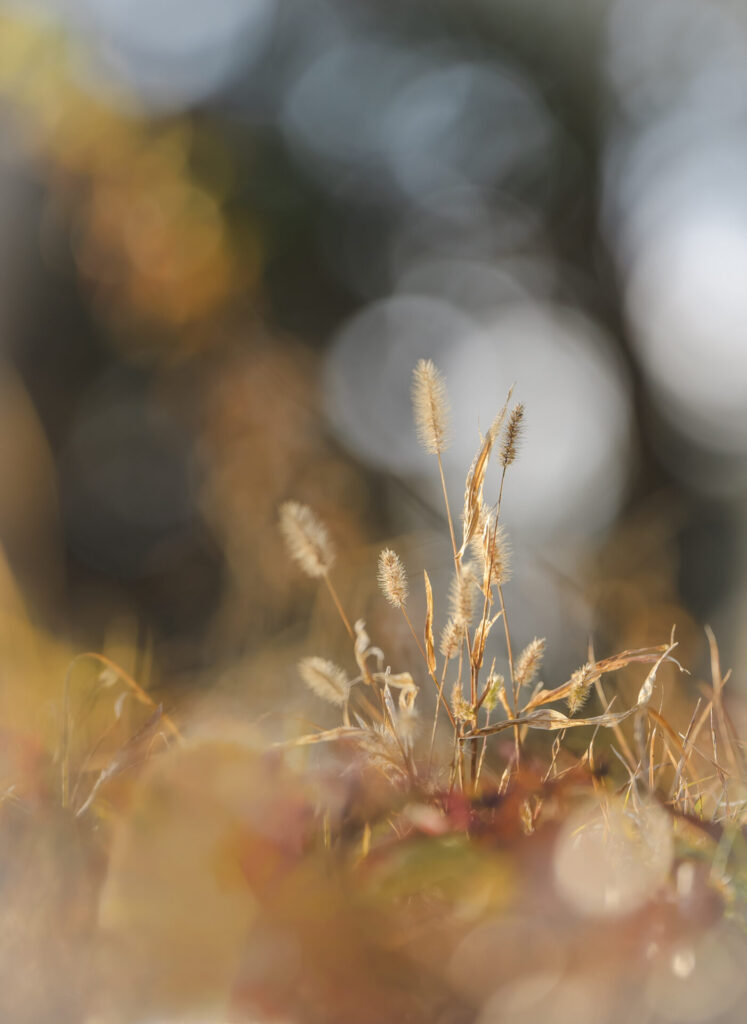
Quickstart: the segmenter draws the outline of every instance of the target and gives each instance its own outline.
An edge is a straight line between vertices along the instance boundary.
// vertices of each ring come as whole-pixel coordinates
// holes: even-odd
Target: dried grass
[[[440,664],[434,641],[435,608],[432,589],[426,572],[426,617],[421,641],[407,614],[408,583],[402,560],[389,548],[379,555],[378,579],[387,601],[404,615],[424,668],[438,690],[428,759],[417,745],[403,744],[394,715],[386,713],[389,685],[381,680],[394,677],[390,667],[385,674],[369,672],[356,654],[361,673],[354,681],[373,690],[372,706],[384,708],[383,716],[358,718],[359,733],[389,731],[401,752],[401,777],[411,784],[436,791],[445,777],[473,799],[480,790],[480,774],[487,764],[493,778],[495,759],[487,749],[488,739],[511,729],[515,752],[501,771],[500,792],[508,792],[520,769],[522,749],[531,733],[553,731],[564,737],[569,730],[592,727],[595,736],[576,764],[589,768],[594,762],[593,745],[599,729],[609,730],[623,751],[631,788],[644,784],[650,791],[659,791],[668,766],[674,773],[667,802],[673,811],[686,813],[691,806],[688,785],[695,785],[696,744],[707,719],[711,722],[709,755],[698,746],[697,760],[706,760],[714,768],[709,793],[714,812],[738,821],[745,808],[725,798],[727,775],[742,789],[744,778],[741,751],[724,709],[718,652],[711,634],[713,683],[711,701],[683,737],[652,704],[657,672],[664,662],[676,665],[674,633],[669,643],[585,662],[566,682],[549,689],[539,684],[522,700],[522,692],[530,691],[542,665],[547,642],[536,637],[514,658],[503,587],[510,582],[510,548],[501,516],[501,500],[507,472],[517,459],[524,422],[524,406],[519,402],[507,413],[510,395],[482,440],[466,478],[461,546],[457,550],[444,488],[455,563],[447,617],[439,638]],[[413,375],[413,406],[419,437],[427,451],[440,456],[447,435],[448,403],[444,377],[430,361],[420,361]],[[604,676],[645,662],[653,665],[640,687],[636,704],[613,710],[600,684]],[[511,689],[492,666],[486,677],[484,662],[492,627],[502,620]],[[499,467],[496,502],[487,504],[485,494],[491,452],[497,444]],[[439,709],[445,708],[451,728],[451,739],[436,746],[443,760],[433,759]],[[578,713],[596,689],[603,704],[601,713],[580,717]],[[631,722],[640,757],[636,759],[622,725]],[[553,776],[563,745],[554,742],[548,777]],[[505,717],[496,723],[489,717],[502,707]],[[657,743],[663,745],[664,761],[656,761]],[[568,715],[549,705],[567,703]],[[483,608],[475,623],[477,596]],[[475,562],[463,559],[468,547]],[[721,750],[728,764],[719,763]]]
[[[263,718],[246,741],[190,739],[131,676],[103,656],[83,654],[72,662],[64,687],[59,747],[22,785],[11,782],[0,800],[0,842],[12,853],[1,937],[8,951],[28,919],[40,954],[34,976],[56,977],[49,958],[76,943],[82,952],[101,946],[106,969],[88,991],[68,963],[67,975],[76,978],[75,1017],[113,1024],[190,1013],[198,1006],[228,1007],[231,1020],[285,1019],[350,1024],[511,1019],[502,995],[552,976],[554,1000],[572,983],[585,996],[603,986],[591,1017],[615,1024],[649,1013],[653,991],[661,1018],[672,976],[681,984],[707,955],[709,941],[727,966],[747,917],[747,802],[743,750],[730,716],[730,697],[715,638],[708,630],[711,678],[682,718],[673,717],[664,692],[679,686],[676,638],[597,659],[591,648],[576,671],[558,685],[540,683],[547,646],[539,633],[513,658],[507,542],[501,517],[503,487],[518,453],[524,411],[506,403],[479,447],[467,477],[460,548],[446,507],[454,574],[443,610],[425,571],[422,598],[396,552],[385,547],[375,569],[388,609],[376,621],[374,642],[362,618],[351,623],[330,578],[335,556],[329,530],[308,507],[291,501],[280,508],[280,526],[291,557],[308,576],[323,581],[353,642],[349,667],[312,653],[297,666],[304,684],[340,718],[321,727],[300,726],[283,704],[281,736]],[[440,461],[447,430],[445,382],[432,363],[418,365],[413,391],[421,436]],[[23,1020],[22,964],[11,956],[0,996],[8,1020]],[[713,1005],[739,1008],[740,976],[719,965]],[[392,664],[387,651],[401,651],[405,624],[413,643],[407,665]],[[606,695],[622,671],[636,686]],[[410,620],[408,601],[425,609],[420,628]],[[538,995],[536,1020],[555,1011]],[[50,904],[54,929],[37,909]],[[72,869],[81,856],[99,866]]]

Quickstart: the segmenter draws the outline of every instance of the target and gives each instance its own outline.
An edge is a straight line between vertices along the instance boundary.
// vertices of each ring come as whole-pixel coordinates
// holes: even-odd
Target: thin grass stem
[[[323,577],[327,586],[328,590],[336,608],[351,639],[355,639],[354,631],[346,614],[336,591],[328,573],[325,572]]]
[[[430,668],[425,650],[414,628],[404,605],[401,609],[410,631],[424,661],[429,675],[436,687],[438,694],[438,698],[447,712],[448,716],[453,727],[456,728],[456,723],[451,710],[443,695],[439,682],[433,673]]]
[[[441,451],[437,451],[437,457],[438,465],[446,512],[453,554],[457,573],[459,573],[460,567],[460,562],[456,543],[455,534],[446,485],[441,455]]]

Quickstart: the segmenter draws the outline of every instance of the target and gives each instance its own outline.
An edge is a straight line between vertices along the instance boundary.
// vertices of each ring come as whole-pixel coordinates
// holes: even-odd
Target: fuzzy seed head
[[[406,603],[409,591],[407,576],[404,566],[398,555],[392,549],[386,549],[381,551],[378,562],[378,581],[381,589],[388,602],[395,608],[402,608]]]
[[[392,781],[400,781],[404,775],[401,753],[396,738],[387,726],[375,725],[372,729],[361,732],[358,741],[359,747],[370,765]]]
[[[540,668],[545,651],[546,643],[545,639],[534,638],[525,648],[518,659],[514,675],[515,682],[519,688],[531,684]]]
[[[334,548],[326,528],[308,506],[295,501],[288,501],[281,505],[279,518],[280,526],[289,554],[307,575],[313,578],[323,577],[333,565],[335,556]]]
[[[443,657],[447,660],[453,659],[458,653],[462,638],[463,632],[463,626],[458,623],[453,619],[449,619],[442,630],[440,640],[440,651]]]
[[[500,455],[501,461],[504,467],[508,467],[516,460],[519,441],[523,426],[524,408],[522,403],[515,405],[510,414],[508,422],[505,429],[500,451]]]
[[[449,591],[450,612],[452,620],[457,624],[462,626],[470,624],[473,618],[476,593],[476,579],[470,563],[463,563],[460,572],[453,577]]]
[[[474,708],[468,701],[464,699],[461,687],[457,682],[453,688],[451,696],[451,704],[452,710],[455,720],[474,724],[476,721],[476,716]]]
[[[511,577],[511,547],[505,530],[500,523],[496,524],[494,513],[482,510],[480,528],[472,539],[471,546],[474,555],[483,568],[483,588],[508,582]]]
[[[302,659],[298,666],[301,677],[308,687],[319,697],[333,704],[342,706],[348,698],[351,685],[344,670],[331,661],[320,657],[313,656]]]
[[[588,698],[593,680],[593,673],[592,666],[589,663],[576,670],[571,677],[571,684],[567,699],[568,706],[570,715],[572,715],[583,706]]]
[[[494,710],[499,701],[501,692],[505,689],[505,681],[503,675],[491,673],[488,679],[487,690],[483,701],[483,705],[488,712]]]
[[[426,451],[433,454],[441,453],[448,445],[450,410],[444,377],[431,360],[420,359],[413,372],[412,395],[414,418],[419,441]]]

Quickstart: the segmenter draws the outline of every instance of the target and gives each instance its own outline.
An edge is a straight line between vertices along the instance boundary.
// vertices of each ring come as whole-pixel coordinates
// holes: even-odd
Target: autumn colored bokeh
[[[473,1],[459,5],[329,0],[166,0],[0,1],[0,1019],[11,1024],[265,1024],[722,1022],[742,1020],[747,882],[744,766],[747,581],[747,434],[745,89],[747,10],[726,0]]]

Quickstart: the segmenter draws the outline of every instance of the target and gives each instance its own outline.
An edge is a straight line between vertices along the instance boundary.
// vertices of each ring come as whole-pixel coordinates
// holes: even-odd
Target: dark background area
[[[355,566],[381,537],[407,535],[418,560],[424,531],[444,525],[428,465],[395,437],[409,433],[408,370],[421,355],[443,364],[459,416],[448,480],[456,508],[478,430],[515,380],[530,424],[508,523],[516,534],[519,622],[556,638],[557,672],[577,664],[590,630],[604,643],[658,642],[676,620],[696,650],[705,621],[717,627],[725,663],[739,668],[747,655],[738,629],[744,604],[747,455],[747,350],[741,336],[747,304],[747,192],[747,20],[742,7],[723,3],[332,3],[123,3],[90,1],[0,7],[0,383],[0,537],[11,571],[42,626],[81,645],[106,646],[114,623],[135,649],[153,651],[160,685],[202,687],[214,672],[297,632],[312,593],[286,568],[276,535],[276,505],[291,496],[319,507]],[[568,580],[582,597],[583,615],[565,597]],[[567,581],[548,596],[548,579]]]

